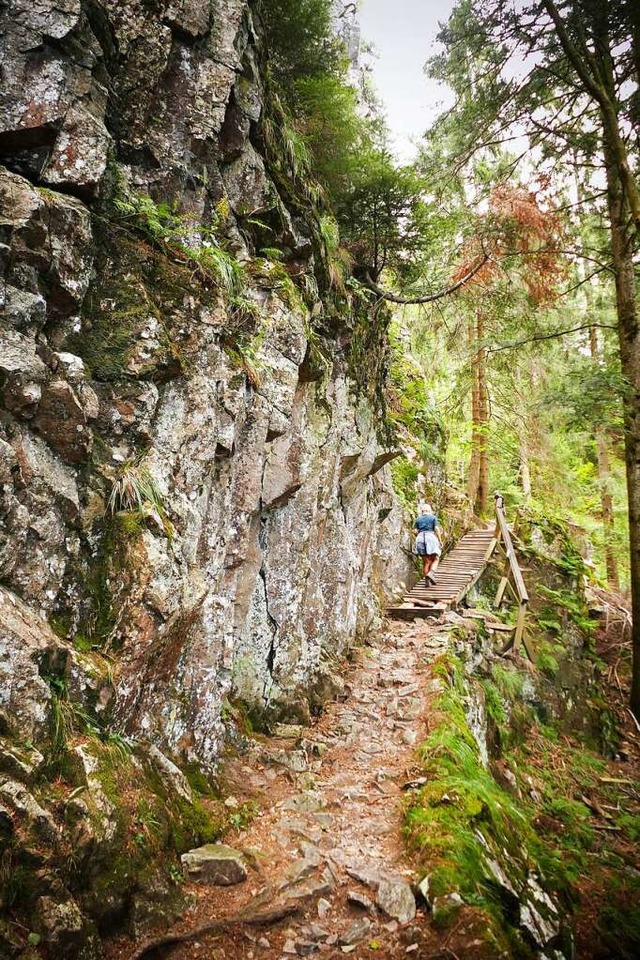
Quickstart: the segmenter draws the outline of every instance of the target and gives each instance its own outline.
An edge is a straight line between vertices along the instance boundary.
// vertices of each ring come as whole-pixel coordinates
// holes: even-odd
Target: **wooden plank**
[[[445,576],[456,578],[468,578],[476,574],[482,569],[481,565],[473,565],[463,569],[453,570],[438,570],[434,575],[439,579]]]
[[[411,597],[415,596],[424,599],[432,599],[441,594],[449,595],[459,588],[455,585],[443,584],[438,589],[434,588],[426,592],[417,592],[410,595]]]
[[[432,589],[436,590],[452,590],[459,589],[468,585],[470,581],[465,579],[466,580],[455,581],[449,580],[440,582],[437,586]]]
[[[471,546],[469,546],[454,550],[452,553],[446,556],[459,556],[467,554],[482,554],[488,542],[483,541]]]
[[[408,595],[411,598],[415,597],[426,600],[433,599],[440,594],[446,594],[448,595],[460,588],[455,585],[449,585],[445,584],[436,590],[435,588],[427,592],[426,591],[414,592]]]
[[[504,576],[501,579],[495,598],[494,603],[495,608],[499,608],[503,600],[505,591],[508,583],[508,578]]]
[[[481,555],[490,541],[479,543],[473,547],[463,548],[457,548],[446,556],[445,560],[453,556],[472,555]]]
[[[472,574],[468,573],[438,572],[434,574],[436,583],[444,582],[449,580],[454,581],[465,581],[469,579]]]
[[[449,580],[468,580],[471,574],[447,572],[443,571],[442,573],[438,572],[434,574],[435,579],[435,583],[440,583]],[[420,584],[416,584],[416,587],[420,587]]]
[[[441,585],[444,583],[464,583],[471,578],[471,574],[455,573],[443,574],[440,576],[436,573],[436,585]]]
[[[482,549],[490,541],[482,541],[478,541],[472,544],[460,544],[451,551],[446,556],[468,552],[474,552]]]
[[[496,513],[501,535],[509,561],[516,590],[520,601],[523,602],[528,602],[529,597],[522,576],[513,545],[510,532],[507,525],[503,510],[500,506],[497,506]]]
[[[449,556],[440,563],[440,566],[455,564],[461,564],[469,562],[473,562],[474,559],[479,560],[483,558],[484,550],[476,551],[467,555],[458,554]]]
[[[495,548],[496,544],[496,541],[493,537],[489,542],[485,551],[483,564],[480,570],[476,575],[472,577],[470,581],[456,599],[456,603],[459,603],[479,579],[484,571],[485,567]]]
[[[410,596],[423,596],[428,597],[439,591],[446,590],[466,585],[466,581],[458,583],[444,581],[437,586],[411,591]]]
[[[446,581],[447,580],[458,581],[462,580],[463,581],[470,579],[473,574],[469,572],[445,572],[439,573],[439,572],[435,574],[437,583]]]
[[[468,579],[483,568],[477,566],[469,569],[456,571],[438,571],[434,574],[438,580],[447,578],[456,579]]]
[[[432,573],[436,578],[451,577],[455,578],[471,574],[468,566],[463,569],[439,568]]]
[[[462,578],[458,579],[452,578],[442,578],[441,580],[439,579],[437,583],[432,589],[442,589],[446,587],[455,586],[459,586],[464,585],[468,582],[468,578]]]
[[[514,639],[514,645],[516,650],[517,650],[523,638],[524,628],[527,610],[527,603],[524,599],[520,604]]]
[[[473,543],[461,543],[447,554],[448,557],[453,555],[455,553],[473,553],[474,550],[482,549],[485,545],[491,541],[488,540],[477,540]]]

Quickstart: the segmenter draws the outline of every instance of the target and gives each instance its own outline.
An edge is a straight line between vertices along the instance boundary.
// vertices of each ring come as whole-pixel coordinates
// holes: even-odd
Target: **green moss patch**
[[[435,705],[437,723],[433,731],[419,749],[428,783],[409,802],[406,815],[406,828],[410,844],[424,859],[423,867],[430,877],[430,889],[435,897],[457,890],[468,903],[495,910],[499,904],[494,873],[488,868],[488,844],[508,851],[512,873],[516,863],[520,883],[524,884],[527,864],[521,860],[527,818],[512,796],[498,784],[481,759],[479,749],[467,722],[464,708],[462,670],[460,662],[447,660],[447,669],[454,669],[450,676],[451,688],[439,697]]]
[[[117,243],[109,243],[103,248],[98,266],[99,281],[93,286],[83,305],[82,329],[68,338],[68,349],[82,357],[93,379],[99,381],[115,381],[126,378],[165,380],[183,373],[180,345],[167,325],[167,319],[183,301],[186,291],[192,289],[189,272],[171,263],[158,251],[141,241],[119,235]],[[167,311],[167,302],[172,309]]]
[[[566,918],[560,940],[565,943],[569,925],[576,936],[578,956],[632,957],[640,951],[640,926],[636,907],[640,900],[640,799],[634,782],[620,762],[607,760],[592,741],[578,734],[568,734],[564,725],[548,717],[542,723],[531,685],[536,678],[508,663],[497,663],[479,680],[466,678],[463,664],[449,654],[434,665],[433,673],[446,681],[447,687],[434,705],[432,732],[419,749],[426,783],[408,796],[405,822],[408,841],[429,881],[430,899],[458,891],[468,909],[484,911],[491,936],[507,937],[514,956],[529,957],[527,940],[519,930],[517,898],[510,896],[498,874],[503,872],[518,897],[531,876],[551,893]],[[484,700],[488,731],[494,723],[500,731],[496,755],[485,764],[468,724],[466,712],[470,698]],[[439,925],[458,924],[456,911],[437,915]],[[527,705],[522,698],[528,686],[531,699]],[[549,681],[538,677],[542,690]]]

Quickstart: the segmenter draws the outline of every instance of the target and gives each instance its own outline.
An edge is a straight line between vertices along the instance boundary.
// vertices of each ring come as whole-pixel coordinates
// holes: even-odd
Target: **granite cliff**
[[[100,752],[118,737],[160,775],[163,803],[191,804],[192,792],[175,763],[211,772],[224,742],[229,703],[240,703],[247,716],[304,720],[340,685],[335,663],[373,625],[381,602],[399,588],[405,575],[401,514],[385,466],[394,454],[385,422],[386,317],[355,289],[336,289],[329,270],[318,187],[306,179],[288,148],[286,119],[268,84],[258,5],[244,0],[103,0],[12,0],[1,4],[0,179],[0,386],[2,397],[0,424],[0,732],[3,749],[0,780],[4,903],[38,903],[39,928],[61,956],[98,955],[93,925],[127,912],[133,881],[124,881],[108,906],[96,894],[102,854],[110,866],[125,833],[100,775]],[[55,884],[47,869],[69,844],[94,867],[89,878],[79,869]],[[76,939],[55,941],[57,928],[80,930]],[[53,802],[49,785],[57,776],[65,786]],[[29,880],[16,894],[18,870]]]

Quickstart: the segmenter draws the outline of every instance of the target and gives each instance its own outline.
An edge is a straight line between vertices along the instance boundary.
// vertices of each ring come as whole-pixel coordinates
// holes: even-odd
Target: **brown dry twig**
[[[640,732],[640,724],[635,716],[632,711],[628,708],[627,707],[627,712],[630,716],[639,732]]]
[[[198,937],[227,929],[233,926],[245,925],[254,926],[267,926],[299,912],[299,907],[294,904],[284,904],[264,911],[251,914],[245,911],[240,911],[225,918],[220,918],[179,933],[165,935],[148,941],[136,949],[128,960],[140,960],[156,950],[176,945]]]

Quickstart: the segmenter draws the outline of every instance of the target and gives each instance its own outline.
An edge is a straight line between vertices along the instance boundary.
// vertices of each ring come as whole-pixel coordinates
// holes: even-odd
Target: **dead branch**
[[[225,930],[233,926],[245,925],[254,926],[267,926],[299,912],[299,907],[294,904],[282,904],[273,908],[252,914],[245,911],[240,911],[228,917],[214,920],[180,933],[170,934],[150,940],[145,943],[134,951],[128,960],[140,960],[156,950],[176,945],[209,934]]]
[[[449,287],[442,290],[436,293],[417,297],[401,297],[383,289],[376,284],[367,273],[365,285],[382,299],[395,303],[406,305],[413,305],[424,304],[436,301],[450,295],[455,292],[471,280],[490,259],[489,255],[485,253],[482,259],[464,276]]]

